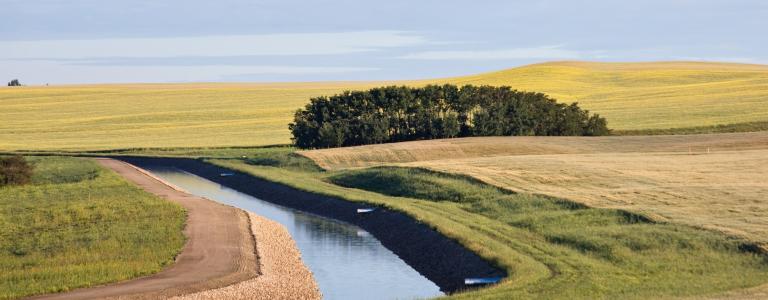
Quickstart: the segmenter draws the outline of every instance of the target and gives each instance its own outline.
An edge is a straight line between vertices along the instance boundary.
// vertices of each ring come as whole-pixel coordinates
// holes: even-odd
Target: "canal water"
[[[376,238],[355,225],[303,212],[264,201],[178,169],[151,167],[146,169],[161,178],[181,188],[190,193],[250,211],[278,222],[287,228],[301,252],[303,261],[313,273],[323,295],[324,299],[413,299],[428,298],[443,295],[438,286],[417,272],[392,252],[384,247]]]

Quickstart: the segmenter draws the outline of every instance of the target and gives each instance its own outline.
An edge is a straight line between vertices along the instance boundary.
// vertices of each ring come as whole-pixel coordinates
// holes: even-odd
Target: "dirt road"
[[[109,159],[96,159],[101,165],[115,171],[129,181],[149,192],[179,204],[187,210],[188,218],[184,232],[187,239],[187,243],[173,265],[156,274],[138,279],[102,286],[75,290],[65,293],[39,296],[30,299],[100,299],[109,298],[132,299],[161,299],[220,288],[251,279],[258,275],[258,264],[255,251],[255,244],[248,215],[244,211],[177,190],[135,167],[120,161]]]

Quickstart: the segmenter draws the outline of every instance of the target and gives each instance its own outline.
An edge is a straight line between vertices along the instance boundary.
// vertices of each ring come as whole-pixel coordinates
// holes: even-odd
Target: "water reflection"
[[[191,193],[251,211],[281,223],[288,229],[301,251],[303,260],[313,272],[325,299],[408,299],[433,297],[442,295],[437,286],[414,270],[371,235],[355,225],[302,212],[270,203],[236,191],[192,174],[172,168],[147,168],[149,171]]]

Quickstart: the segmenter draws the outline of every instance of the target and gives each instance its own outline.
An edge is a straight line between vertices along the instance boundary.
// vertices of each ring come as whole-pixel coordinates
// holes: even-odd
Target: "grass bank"
[[[461,176],[439,173],[420,169],[380,168],[331,172],[318,171],[314,168],[281,168],[257,163],[258,157],[242,159],[214,159],[210,162],[303,190],[353,201],[369,203],[405,212],[466,246],[483,257],[506,269],[511,276],[498,286],[454,295],[456,299],[553,298],[576,298],[581,299],[604,298],[636,299],[709,295],[729,290],[752,287],[768,282],[768,258],[763,254],[757,253],[741,241],[716,233],[682,225],[653,223],[641,216],[617,210],[590,208],[560,199],[528,194],[516,194]],[[286,149],[284,159],[295,160],[288,156],[291,152]],[[281,159],[274,152],[272,159]]]
[[[94,162],[82,159],[58,157],[34,157],[28,159],[36,166],[32,185],[0,187],[0,299],[10,299],[37,294],[57,292],[129,279],[158,272],[173,261],[185,242],[182,232],[185,214],[181,207],[151,195],[125,181],[115,174],[100,167]]]

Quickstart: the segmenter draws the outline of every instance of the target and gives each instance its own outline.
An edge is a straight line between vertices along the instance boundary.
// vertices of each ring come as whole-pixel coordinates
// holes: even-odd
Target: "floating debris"
[[[234,173],[221,173],[220,175],[221,177],[225,177],[234,176]]]
[[[495,284],[501,281],[503,277],[490,277],[486,278],[466,278],[464,281],[465,285],[482,285]]]
[[[357,211],[357,213],[361,214],[364,213],[370,213],[376,210],[375,208],[358,208]]]

